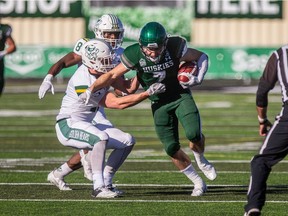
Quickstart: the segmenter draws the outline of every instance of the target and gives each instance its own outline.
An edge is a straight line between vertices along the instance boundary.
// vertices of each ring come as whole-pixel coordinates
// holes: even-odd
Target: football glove
[[[53,85],[51,81],[53,80],[53,75],[49,74],[47,74],[42,83],[39,89],[38,93],[39,99],[45,98],[44,97],[45,95],[50,89],[51,91],[54,96],[54,89]]]
[[[2,51],[0,51],[0,60],[4,58],[4,56],[8,53],[4,50]]]
[[[166,88],[164,84],[160,83],[155,83],[151,85],[146,91],[148,94],[150,96],[161,93],[165,92]]]

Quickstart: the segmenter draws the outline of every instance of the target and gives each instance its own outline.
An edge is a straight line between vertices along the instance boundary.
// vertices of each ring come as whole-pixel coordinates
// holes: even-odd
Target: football
[[[177,75],[178,80],[184,83],[189,82],[191,75],[197,76],[198,74],[198,70],[197,63],[195,62],[186,62],[182,64],[181,64],[178,71],[178,77]]]

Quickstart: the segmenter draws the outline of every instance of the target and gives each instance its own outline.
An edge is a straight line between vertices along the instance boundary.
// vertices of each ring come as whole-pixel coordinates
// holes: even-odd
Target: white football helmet
[[[95,37],[98,39],[103,39],[109,43],[110,43],[112,49],[117,49],[122,45],[123,39],[124,30],[123,25],[121,21],[116,15],[110,14],[104,14],[106,15],[102,15],[97,21],[94,31]],[[118,38],[105,38],[104,35],[105,32],[110,33],[116,33],[117,36],[118,34]]]
[[[106,73],[107,72],[114,68],[117,65],[113,64],[113,63],[115,56],[111,47],[110,44],[103,40],[97,39],[93,39],[91,40],[90,40],[84,44],[81,50],[82,62],[86,67],[90,68],[102,73]]]

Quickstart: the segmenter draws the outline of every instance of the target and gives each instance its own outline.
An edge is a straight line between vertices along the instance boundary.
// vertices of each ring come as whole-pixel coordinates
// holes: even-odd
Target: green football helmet
[[[167,40],[167,34],[165,29],[160,23],[156,22],[148,22],[142,29],[140,33],[139,43],[142,51],[146,58],[155,63],[159,62],[166,48]],[[154,57],[149,56],[145,50],[147,50],[147,49],[151,51],[156,51],[158,55]]]

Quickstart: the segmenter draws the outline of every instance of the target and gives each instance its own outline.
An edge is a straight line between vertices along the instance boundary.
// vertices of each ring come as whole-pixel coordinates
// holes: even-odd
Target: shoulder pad
[[[169,38],[168,36],[167,48],[170,53],[173,53],[174,56],[178,58],[181,58],[182,56],[182,52],[185,46],[186,46],[186,42],[187,42],[185,38],[178,36],[170,36]]]

